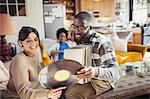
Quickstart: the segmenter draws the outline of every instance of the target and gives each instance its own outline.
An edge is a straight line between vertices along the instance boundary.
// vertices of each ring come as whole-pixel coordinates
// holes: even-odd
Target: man
[[[90,14],[86,12],[79,12],[75,17],[72,26],[73,30],[72,31],[72,35],[74,39],[74,41],[78,44],[90,44],[92,47],[92,66],[85,68],[77,72],[77,76],[76,77],[80,79],[91,78],[92,78],[91,82],[89,82],[85,84],[75,84],[68,87],[65,94],[66,98],[67,99],[85,99],[89,98],[94,95],[98,95],[103,93],[113,88],[114,86],[114,82],[120,78],[120,72],[118,66],[118,62],[117,62],[113,46],[111,40],[107,37],[101,34],[99,34],[93,31],[91,23],[92,23],[92,18]]]

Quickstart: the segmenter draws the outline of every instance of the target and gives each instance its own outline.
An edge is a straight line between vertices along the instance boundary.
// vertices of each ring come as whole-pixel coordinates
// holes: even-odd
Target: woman
[[[67,41],[68,32],[65,28],[61,28],[57,30],[57,34],[56,34],[58,42],[51,47],[50,52],[50,56],[52,56],[54,62],[55,61],[56,61],[64,58],[64,54],[63,53],[64,49],[67,49],[71,47],[76,45],[75,42]]]
[[[22,28],[19,33],[19,37],[18,42],[21,47],[22,47],[23,51],[22,51],[15,56],[12,61],[10,67],[10,79],[8,84],[8,88],[13,92],[17,92],[21,99],[47,99],[51,98],[52,99],[56,99],[60,97],[63,88],[64,89],[66,88],[64,87],[49,90],[41,87],[38,81],[38,73],[40,70],[40,65],[38,62],[37,54],[37,50],[39,46],[39,40],[40,42],[39,35],[36,29],[31,27],[22,27]]]

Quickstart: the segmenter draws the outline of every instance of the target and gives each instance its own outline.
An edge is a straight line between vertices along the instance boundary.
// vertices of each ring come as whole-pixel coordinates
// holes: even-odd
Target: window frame
[[[147,0],[144,1],[140,0],[139,1],[138,3],[136,0],[133,0],[133,10],[132,14],[133,12],[132,21],[135,21],[135,22],[141,24],[145,24],[147,20],[147,11],[148,7],[147,4]],[[145,19],[143,22],[143,17]],[[140,13],[139,15],[138,17],[138,13]],[[139,12],[144,12],[142,13]],[[140,19],[139,20],[138,20],[136,19]],[[144,13],[145,11],[145,15]],[[138,18],[136,18],[137,16]],[[136,20],[138,21],[136,21],[134,20]],[[144,15],[141,15],[142,14]],[[140,15],[140,18],[139,17]]]
[[[15,3],[9,3],[8,0],[4,0],[7,2],[3,3],[0,3],[0,6],[4,6],[2,5],[6,6],[6,10],[7,14],[9,14],[12,16],[27,16],[27,11],[26,4],[26,0],[24,0],[24,3],[18,3],[18,0],[15,0]],[[16,7],[15,11],[16,9],[16,15],[12,15],[10,13],[9,7],[12,6],[12,5]],[[24,14],[22,15],[19,14],[19,6],[24,6],[25,8]]]

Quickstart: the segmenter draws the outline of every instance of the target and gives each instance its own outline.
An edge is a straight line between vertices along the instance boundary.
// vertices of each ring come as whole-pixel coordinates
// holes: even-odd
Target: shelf
[[[72,10],[67,10],[66,13],[74,13],[74,11]]]
[[[65,0],[43,0],[43,4],[62,4],[64,1]]]
[[[61,4],[59,3],[66,5],[66,16],[67,20],[72,20],[74,16],[76,13],[76,2],[79,0],[44,0],[43,3],[46,4]]]
[[[66,14],[67,20],[69,20],[73,19],[73,18],[75,14],[75,0],[66,0]]]

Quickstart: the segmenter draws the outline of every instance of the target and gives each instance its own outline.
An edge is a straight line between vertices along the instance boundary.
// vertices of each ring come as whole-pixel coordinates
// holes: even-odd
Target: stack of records
[[[78,45],[69,49],[65,49],[64,52],[64,58],[66,59],[73,60],[78,62],[84,67],[92,66],[91,65],[91,46],[89,45]],[[82,79],[77,83],[83,84],[88,82],[92,80],[90,79]]]

